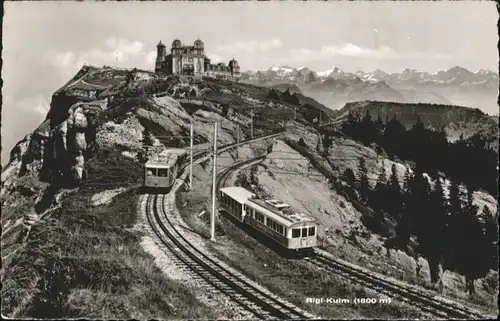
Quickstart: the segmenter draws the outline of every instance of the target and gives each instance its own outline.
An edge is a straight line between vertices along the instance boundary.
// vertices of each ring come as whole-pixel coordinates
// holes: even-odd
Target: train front
[[[183,159],[182,155],[186,154],[185,150],[179,151],[175,150],[166,150],[145,162],[144,175],[144,187],[155,190],[167,190],[171,188],[177,177],[178,170],[180,165],[179,162]]]

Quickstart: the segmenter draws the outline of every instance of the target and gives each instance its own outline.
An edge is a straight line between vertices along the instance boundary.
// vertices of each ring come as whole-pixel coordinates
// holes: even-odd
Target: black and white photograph
[[[6,319],[189,320],[412,320],[493,320],[499,317],[498,185],[499,165],[499,4],[491,1],[4,1],[2,22],[1,203],[1,316]]]

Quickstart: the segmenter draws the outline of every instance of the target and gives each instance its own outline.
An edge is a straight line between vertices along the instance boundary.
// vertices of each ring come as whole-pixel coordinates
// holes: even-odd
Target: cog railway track
[[[446,302],[429,294],[422,293],[408,286],[404,286],[390,281],[383,278],[374,273],[370,273],[345,263],[326,256],[321,251],[315,250],[312,255],[304,258],[303,260],[321,269],[335,274],[380,293],[417,307],[422,311],[437,317],[461,319],[485,319],[487,317],[466,307],[450,302]],[[217,175],[217,188],[223,188],[232,172],[253,162],[261,161],[266,156],[260,156],[233,164]]]

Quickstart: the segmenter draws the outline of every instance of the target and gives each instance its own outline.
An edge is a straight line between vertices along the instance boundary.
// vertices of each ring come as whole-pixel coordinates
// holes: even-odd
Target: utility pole
[[[254,114],[253,113],[253,109],[251,109],[251,138],[255,137],[254,136],[253,122],[253,118]]]
[[[237,129],[237,143],[239,146],[240,138],[240,128],[238,124]],[[239,159],[239,155],[238,150],[239,147],[237,147],[235,151],[236,153],[236,157],[237,161]]]
[[[191,119],[190,126],[190,164],[189,189],[192,190],[193,186],[193,151],[194,129],[193,122]]]
[[[213,152],[213,168],[212,191],[212,207],[210,224],[211,226],[211,240],[215,242],[215,222],[216,200],[216,186],[217,152],[217,127],[218,123],[214,121],[214,126],[213,147],[214,145]]]

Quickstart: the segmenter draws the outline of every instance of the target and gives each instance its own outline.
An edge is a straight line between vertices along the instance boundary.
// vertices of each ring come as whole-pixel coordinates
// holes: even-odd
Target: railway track
[[[442,301],[428,294],[422,293],[410,288],[384,279],[380,277],[344,263],[328,257],[316,250],[313,255],[303,259],[314,265],[332,273],[336,274],[381,293],[397,299],[402,302],[405,302],[417,307],[422,310],[438,317],[462,319],[484,319],[487,317],[465,307]]]
[[[244,311],[252,314],[254,318],[263,319],[310,319],[314,316],[288,303],[271,293],[252,284],[241,274],[232,272],[227,268],[201,251],[179,232],[165,211],[165,194],[155,195],[149,194],[146,200],[146,215],[150,226],[171,257],[179,268],[186,269],[210,286],[214,293],[226,295]],[[221,146],[217,151],[221,153],[236,147],[256,141],[276,137],[284,132],[280,132],[269,135],[231,144]],[[193,161],[199,163],[208,157],[206,151],[193,154]],[[182,168],[183,172],[189,164],[185,164]]]
[[[318,251],[314,251],[312,255],[303,259],[319,268],[343,277],[353,282],[374,290],[379,293],[384,294],[390,297],[417,307],[421,310],[435,316],[445,318],[468,319],[486,319],[487,317],[466,307],[444,301],[437,299],[431,295],[419,292],[416,290],[387,280],[380,277],[373,273],[368,272],[326,256]],[[266,157],[261,156],[233,164],[218,174],[217,181],[217,189],[224,187],[231,173],[238,168],[256,162],[260,161]]]
[[[223,187],[224,187],[225,184],[233,171],[240,167],[242,167],[250,164],[259,162],[265,159],[266,155],[262,156],[261,156],[238,162],[231,165],[226,168],[217,175],[216,182],[216,186],[217,190]]]
[[[297,308],[291,304],[284,302],[279,298],[249,283],[243,276],[235,275],[228,269],[199,250],[179,232],[165,211],[165,195],[148,195],[147,202],[147,216],[149,224],[162,243],[174,259],[178,266],[189,270],[207,283],[215,290],[226,295],[242,309],[251,313],[257,318],[262,319],[308,319],[313,316]]]

